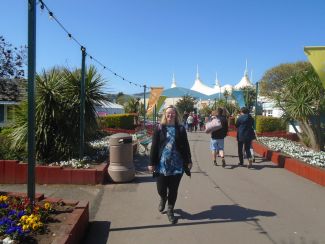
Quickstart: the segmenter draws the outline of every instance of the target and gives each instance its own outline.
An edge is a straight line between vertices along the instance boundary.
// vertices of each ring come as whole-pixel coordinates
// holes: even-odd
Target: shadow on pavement
[[[106,244],[109,236],[110,222],[106,221],[92,221],[94,222],[89,222],[89,224],[87,232],[85,235],[85,239],[83,240],[82,244],[94,244],[92,243],[101,244]]]
[[[245,208],[238,205],[214,205],[216,206],[212,206],[210,210],[206,210],[198,213],[192,214],[186,212],[180,209],[175,209],[175,213],[179,214],[180,215],[180,219],[195,220],[204,220],[209,219],[207,220],[222,219],[236,221],[256,220],[255,217],[262,216],[271,217],[276,215],[274,212],[257,210]]]
[[[134,182],[135,183],[146,183],[151,182],[155,182],[157,181],[153,178],[152,174],[148,174],[150,175],[136,175]]]
[[[197,221],[195,222],[179,223],[175,225],[168,224],[154,225],[133,226],[116,228],[111,228],[110,231],[123,231],[144,229],[148,229],[168,227],[181,226],[186,226],[197,225],[223,223],[247,221],[252,221],[258,226],[259,219],[255,217],[262,216],[271,217],[277,215],[273,212],[269,211],[263,211],[251,209],[244,208],[237,205],[218,205],[212,206],[210,210],[208,210],[194,214],[190,214],[180,209],[175,209],[175,214],[181,216],[177,219],[183,219]],[[266,231],[261,228],[261,233]]]

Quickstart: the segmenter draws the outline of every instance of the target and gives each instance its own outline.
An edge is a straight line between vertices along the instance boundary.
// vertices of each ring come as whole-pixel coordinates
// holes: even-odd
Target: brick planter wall
[[[103,163],[90,169],[81,169],[65,168],[57,166],[45,166],[37,165],[35,168],[35,180],[37,184],[78,184],[83,185],[90,184],[88,185],[102,184],[106,182],[108,178],[107,167],[108,169],[108,163]],[[16,160],[0,160],[0,183],[5,184],[27,184],[27,178],[28,164],[20,162]]]

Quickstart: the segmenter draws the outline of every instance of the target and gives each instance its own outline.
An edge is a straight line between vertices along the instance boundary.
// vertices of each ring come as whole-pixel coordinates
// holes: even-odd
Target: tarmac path
[[[144,157],[135,157],[135,163],[137,171],[136,177],[133,182],[121,184],[111,184],[93,186],[59,185],[36,185],[36,192],[44,193],[48,197],[59,197],[64,199],[87,200],[90,204],[90,227],[85,236],[84,244],[145,244],[149,243],[160,244],[199,244],[240,244],[325,244],[325,188],[283,169],[279,168],[274,164],[259,157],[253,168],[238,167],[237,147],[235,138],[227,137],[225,143],[226,167],[214,166],[212,162],[209,147],[209,135],[199,132],[189,135],[193,163],[192,178],[183,175],[175,208],[175,215],[179,217],[177,225],[169,224],[166,214],[160,214],[157,209],[159,200],[154,180],[146,170],[148,160]],[[0,185],[0,190],[26,192],[26,185]]]
[[[238,166],[237,148],[235,138],[226,137],[226,158],[227,166],[223,168],[212,164],[209,148],[209,136],[201,132],[189,134],[193,162],[192,177],[183,176],[174,212],[179,216],[178,224],[170,225],[165,214],[160,214],[157,209],[159,198],[157,194],[154,180],[146,171],[146,164],[144,160],[136,163],[138,170],[135,182],[123,184],[111,184],[105,185],[97,213],[92,221],[85,243],[136,244],[153,243],[158,244],[172,243],[183,244],[211,243],[230,244],[249,244],[253,243],[262,244],[318,244],[325,243],[325,188],[289,172],[284,169],[278,168],[272,163],[258,157],[257,162],[252,169]]]

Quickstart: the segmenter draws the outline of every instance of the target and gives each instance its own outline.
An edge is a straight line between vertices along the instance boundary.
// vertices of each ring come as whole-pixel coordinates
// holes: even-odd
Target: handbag
[[[208,122],[206,123],[205,128],[205,133],[209,133],[213,132],[222,128],[222,126],[221,121],[217,118],[212,119],[210,122]]]

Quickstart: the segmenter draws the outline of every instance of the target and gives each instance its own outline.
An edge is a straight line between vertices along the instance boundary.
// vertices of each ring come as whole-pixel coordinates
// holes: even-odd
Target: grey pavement
[[[60,197],[65,199],[86,200],[90,202],[90,226],[83,243],[115,244],[166,243],[188,244],[207,243],[234,244],[242,243],[273,244],[318,244],[325,243],[325,207],[325,188],[281,168],[277,168],[274,164],[259,157],[253,168],[238,167],[237,149],[235,138],[226,137],[225,150],[227,167],[213,166],[209,149],[209,136],[204,133],[189,133],[193,161],[192,178],[183,175],[175,208],[175,212],[178,217],[178,224],[174,225],[169,224],[166,214],[160,214],[157,209],[159,198],[156,192],[156,185],[151,175],[146,172],[147,159],[143,157],[136,157],[135,161],[137,172],[135,180],[131,183],[90,186],[62,185],[37,185],[36,191],[42,193],[49,197]],[[26,192],[26,185],[0,185],[1,190]]]

